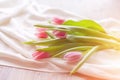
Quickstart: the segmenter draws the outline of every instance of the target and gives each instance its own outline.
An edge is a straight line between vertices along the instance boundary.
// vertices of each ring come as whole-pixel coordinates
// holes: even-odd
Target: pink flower
[[[82,59],[82,55],[81,52],[75,51],[71,51],[73,52],[68,52],[63,56],[63,60],[64,58],[68,63],[72,63],[80,61]]]
[[[44,28],[37,28],[38,33],[34,34],[39,38],[47,38],[48,36],[47,32],[45,31],[48,29]]]
[[[42,31],[38,33],[36,33],[36,36],[39,38],[48,38],[48,36],[47,32],[43,31]]]
[[[68,34],[64,31],[54,30],[53,33],[57,38],[66,38],[66,34]]]
[[[46,58],[49,58],[50,56],[51,55],[47,52],[41,51],[37,51],[32,54],[32,55],[34,59],[34,60],[38,60]]]
[[[56,24],[60,25],[64,23],[65,20],[63,19],[57,18],[57,17],[53,19],[53,23]]]

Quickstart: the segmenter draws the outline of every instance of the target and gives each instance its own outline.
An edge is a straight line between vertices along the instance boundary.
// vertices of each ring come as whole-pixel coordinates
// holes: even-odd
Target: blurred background
[[[8,7],[13,6],[13,4],[20,3],[23,1],[24,2],[28,1],[31,2],[36,2],[40,5],[44,5],[52,7],[57,8],[71,12],[80,16],[81,16],[93,19],[100,19],[109,18],[113,18],[120,19],[120,15],[119,17],[120,11],[120,0],[0,0],[0,8],[4,6],[5,8],[5,6]],[[4,3],[6,4],[3,4]]]
[[[81,16],[93,19],[100,19],[109,18],[113,18],[120,19],[120,0],[35,0],[39,2],[39,4],[50,6],[56,8],[58,8],[66,10],[76,14],[80,16]]]

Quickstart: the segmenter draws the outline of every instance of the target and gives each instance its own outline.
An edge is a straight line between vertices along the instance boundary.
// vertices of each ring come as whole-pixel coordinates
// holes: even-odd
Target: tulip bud
[[[48,36],[47,32],[43,31],[42,31],[38,33],[36,33],[36,36],[39,38],[48,38]]]
[[[47,52],[41,51],[36,51],[36,52],[32,54],[32,55],[34,59],[34,60],[38,60],[46,58],[49,58],[50,56],[51,55]]]
[[[74,51],[72,52],[68,52],[63,56],[63,60],[64,58],[68,63],[72,63],[80,61],[82,59],[82,55],[81,52]]]
[[[66,38],[66,34],[68,34],[64,31],[54,30],[53,33],[57,38]]]
[[[63,19],[58,18],[54,18],[53,21],[54,24],[58,24],[59,25],[63,24],[65,20]]]

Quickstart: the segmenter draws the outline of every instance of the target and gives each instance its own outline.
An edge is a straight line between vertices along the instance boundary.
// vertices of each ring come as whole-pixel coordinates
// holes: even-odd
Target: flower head
[[[32,55],[34,59],[34,60],[38,60],[46,58],[49,58],[50,56],[51,55],[47,52],[41,51],[37,51],[32,54]]]
[[[39,38],[48,38],[48,35],[46,31],[48,29],[44,28],[37,28],[36,31],[37,29],[37,33],[35,35]]]
[[[82,59],[82,55],[81,52],[75,51],[71,51],[73,52],[68,52],[63,56],[63,60],[64,59],[68,62],[70,63],[77,62]]]
[[[53,33],[57,38],[66,38],[67,33],[64,31],[54,30]]]
[[[56,17],[52,20],[54,24],[58,24],[59,25],[63,24],[65,20],[63,19],[61,19]]]
[[[36,33],[36,36],[39,38],[48,38],[48,36],[47,32],[43,31],[42,31],[38,33]]]

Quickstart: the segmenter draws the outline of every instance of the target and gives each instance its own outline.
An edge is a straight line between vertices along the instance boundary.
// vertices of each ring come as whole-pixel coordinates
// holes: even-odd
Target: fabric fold
[[[70,70],[76,65],[72,65],[65,62],[64,60],[55,58],[45,59],[39,61],[35,61],[33,60],[31,55],[34,51],[35,50],[34,47],[23,44],[26,41],[30,40],[37,39],[34,35],[35,31],[34,24],[41,23],[46,23],[54,17],[60,17],[65,19],[69,19],[80,20],[85,18],[81,17],[80,17],[73,14],[59,9],[51,8],[46,6],[40,5],[36,2],[32,1],[25,1],[17,0],[18,2],[13,3],[14,5],[9,6],[6,5],[8,4],[10,5],[9,2],[3,2],[3,4],[7,4],[5,5],[0,5],[0,50],[0,65],[12,66],[15,67],[29,69],[39,71],[51,72],[66,73],[70,72]],[[120,80],[120,64],[119,66],[120,60],[120,53],[119,51],[109,50],[104,50],[99,52],[98,52],[93,55],[78,71],[78,73],[94,77],[96,77],[111,80]],[[119,20],[113,19],[103,19],[105,20],[96,21],[99,23],[106,29],[109,34],[117,36],[119,35],[111,34],[112,30],[114,33],[114,31],[119,33],[120,29],[120,24]]]

